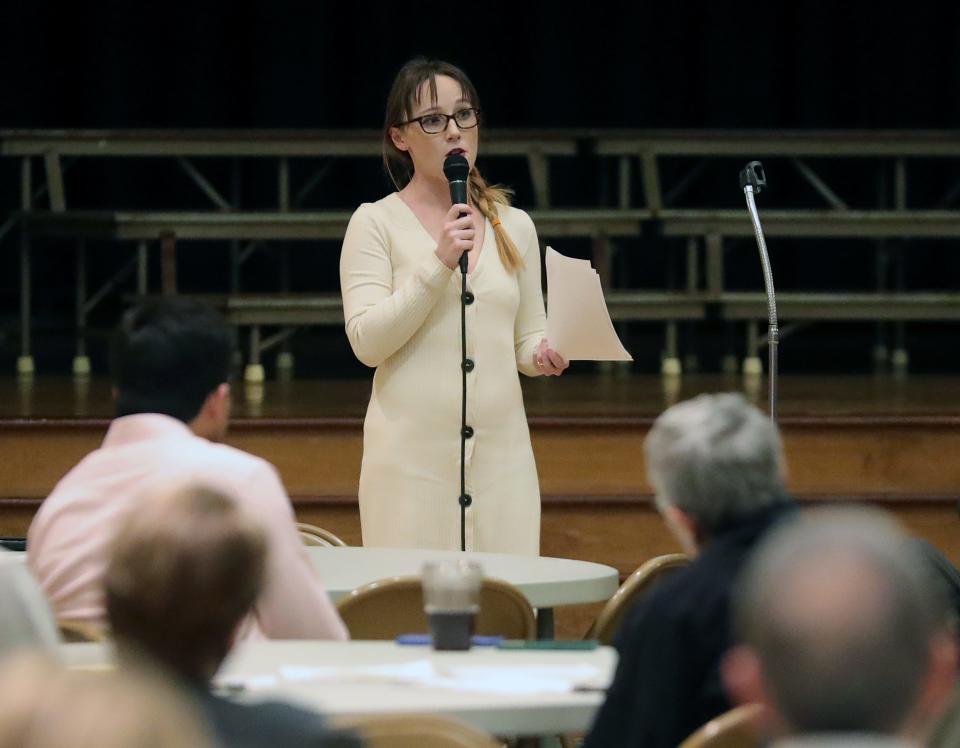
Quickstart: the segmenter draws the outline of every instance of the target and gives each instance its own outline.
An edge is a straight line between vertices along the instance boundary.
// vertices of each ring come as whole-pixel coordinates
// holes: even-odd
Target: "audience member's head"
[[[41,655],[21,653],[6,661],[0,671],[0,748],[204,748],[214,745],[194,708],[183,702],[168,684],[128,672],[86,672],[66,669]]]
[[[657,507],[687,553],[691,553],[712,537],[767,508],[788,501],[783,482],[784,458],[778,430],[768,417],[738,394],[705,394],[671,407],[658,417],[644,443],[648,476],[655,491]]]
[[[267,543],[260,529],[230,497],[201,486],[185,486],[142,503],[142,508],[132,514],[117,533],[105,579],[107,615],[122,655],[141,654],[195,683],[205,683],[212,677],[231,647],[237,628],[254,605],[262,586]]]
[[[228,424],[230,405],[229,379],[233,341],[231,330],[217,312],[200,302],[174,297],[146,302],[128,311],[124,316],[115,341],[114,360],[117,416],[147,413],[165,414],[188,424],[198,435],[214,440],[222,440]]]
[[[952,687],[956,668],[956,644],[950,630],[947,601],[926,563],[893,522],[877,511],[853,509],[815,513],[777,530],[765,540],[741,577],[735,611],[737,638],[742,643],[730,652],[725,663],[725,682],[737,701],[763,703],[788,734],[835,733],[869,733],[898,734],[916,738],[942,709]]]

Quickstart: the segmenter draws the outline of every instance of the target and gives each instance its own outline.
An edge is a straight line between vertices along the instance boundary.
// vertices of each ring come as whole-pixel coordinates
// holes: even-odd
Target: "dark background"
[[[515,2],[307,2],[169,4],[24,2],[4,8],[0,47],[0,127],[89,128],[183,127],[379,128],[391,78],[403,62],[418,53],[449,60],[465,68],[479,90],[488,127],[763,128],[956,128],[960,122],[960,13],[959,2],[708,2],[560,3]],[[204,208],[204,199],[174,166],[130,160],[81,162],[66,177],[71,207]],[[781,242],[771,248],[779,288],[869,288],[874,280],[871,242]],[[41,372],[69,366],[72,261],[66,247],[38,248],[36,260],[37,352]],[[866,367],[876,331],[870,324],[813,326],[784,343],[784,370],[854,371]],[[389,188],[374,163],[342,161],[309,200],[308,207],[351,208],[361,201],[380,198]],[[904,254],[906,283],[912,288],[956,289],[960,262],[952,242],[919,241],[892,248]],[[615,276],[619,285],[664,288],[670,276],[674,248],[655,236],[621,246]],[[889,197],[887,177],[856,162],[832,161],[816,167],[852,207],[876,207]],[[585,157],[554,169],[552,185],[559,205],[599,205],[612,199],[601,187],[611,175]],[[17,267],[15,234],[0,242],[0,367],[10,368],[16,354]],[[307,373],[359,373],[339,329],[297,333]],[[916,370],[960,369],[949,324],[910,325],[907,338]],[[337,246],[291,247],[296,290],[336,290]],[[960,179],[960,164],[941,160],[911,163],[910,204],[930,208]],[[684,199],[693,204],[734,207],[742,203],[734,163],[707,171]],[[216,247],[184,257],[182,286],[188,290],[222,290],[226,283],[225,249]],[[816,196],[776,161],[766,164],[771,187],[760,207],[821,205]],[[636,323],[624,329],[641,370],[654,371],[662,333],[658,326]],[[274,176],[263,165],[244,163],[244,203],[251,208],[270,204]],[[735,288],[761,287],[754,246],[731,247],[729,278]],[[489,178],[514,185],[521,208],[533,203],[529,178],[515,163],[482,163]],[[706,325],[696,335],[707,369],[715,366],[725,345],[723,329]],[[0,208],[5,213],[17,205],[17,163],[0,161]],[[263,252],[245,269],[247,290],[270,286],[276,260]],[[91,248],[94,282],[119,260],[116,247]],[[225,186],[230,165],[213,160],[202,164],[211,181]],[[99,309],[91,322],[104,331],[114,324],[118,301]],[[294,182],[309,177],[310,164],[294,164]],[[587,255],[585,242],[558,247],[569,254]],[[664,179],[681,174],[691,164],[666,165]],[[105,347],[94,338],[93,351],[96,366]]]

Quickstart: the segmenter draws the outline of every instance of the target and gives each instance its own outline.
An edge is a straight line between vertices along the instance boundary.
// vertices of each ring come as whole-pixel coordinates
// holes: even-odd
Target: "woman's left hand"
[[[565,360],[562,356],[550,347],[547,339],[542,339],[533,355],[534,366],[539,373],[548,376],[559,376],[569,366],[569,362]]]

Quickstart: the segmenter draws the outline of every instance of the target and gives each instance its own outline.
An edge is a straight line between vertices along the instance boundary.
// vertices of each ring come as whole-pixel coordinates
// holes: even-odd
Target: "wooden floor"
[[[783,377],[780,384],[779,419],[788,460],[790,491],[808,506],[841,501],[871,502],[892,511],[911,531],[930,540],[960,565],[960,523],[956,506],[960,488],[960,378],[906,377]],[[700,393],[739,390],[763,407],[767,400],[765,380],[746,386],[741,377],[689,376],[671,384],[657,377],[610,374],[522,381],[543,496],[542,553],[549,555],[588,559],[615,565],[625,575],[649,557],[677,549],[653,508],[642,462],[641,443],[654,418],[668,405]],[[300,518],[332,529],[353,545],[360,542],[356,494],[362,444],[362,420],[370,390],[369,380],[271,382],[258,389],[236,388],[230,443],[270,460],[280,471]],[[0,380],[0,536],[22,536],[42,499],[65,472],[101,441],[112,413],[110,386],[105,380],[38,379],[30,385],[13,379]],[[569,637],[583,633],[597,606],[558,612],[558,630]]]

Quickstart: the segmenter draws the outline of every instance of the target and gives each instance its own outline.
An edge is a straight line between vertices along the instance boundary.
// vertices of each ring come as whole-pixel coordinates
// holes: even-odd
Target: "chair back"
[[[333,533],[317,526],[306,523],[298,522],[297,527],[303,541],[304,545],[316,547],[347,547],[347,543]]]
[[[367,748],[500,748],[501,743],[482,731],[453,719],[431,715],[415,715],[390,715],[353,718],[347,721],[337,721],[336,726],[352,729],[360,736]]]
[[[62,641],[66,643],[74,643],[97,642],[104,641],[108,638],[105,631],[92,622],[67,619],[57,619],[56,624]]]
[[[757,722],[763,708],[758,704],[745,704],[730,710],[709,721],[681,743],[680,748],[759,748],[763,744]]]
[[[32,575],[26,562],[25,554],[15,553],[3,550],[0,554],[0,656],[21,648],[40,648],[53,651],[60,642],[55,621],[46,597]]]
[[[337,603],[338,612],[349,630],[352,640],[391,640],[402,634],[427,632],[429,628],[424,608],[421,580],[417,577],[395,577],[372,582],[353,591]],[[500,635],[510,639],[531,639],[536,637],[536,625],[533,610],[526,598],[514,587],[505,581],[484,578],[480,594],[480,610],[476,622],[475,633],[479,635]]]
[[[635,570],[614,594],[601,611],[584,638],[598,640],[601,644],[610,645],[622,620],[637,599],[652,588],[655,583],[670,573],[689,564],[691,559],[685,554],[676,553],[659,556],[648,560]]]

